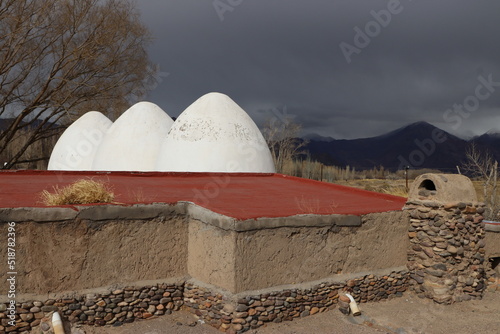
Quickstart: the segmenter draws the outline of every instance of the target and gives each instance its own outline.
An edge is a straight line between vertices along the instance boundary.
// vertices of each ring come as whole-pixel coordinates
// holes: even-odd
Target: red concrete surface
[[[246,219],[262,217],[282,217],[300,214],[347,214],[360,215],[370,213],[400,210],[406,202],[406,198],[372,192],[344,186],[276,174],[235,174],[213,173],[157,173],[121,172],[71,172],[22,170],[24,171],[0,171],[0,207],[8,208],[17,207],[43,207],[39,197],[42,190],[53,191],[54,186],[63,187],[79,179],[86,178],[108,182],[114,191],[117,204],[128,205],[136,203],[174,203],[180,201],[190,201],[218,213],[239,219]]]

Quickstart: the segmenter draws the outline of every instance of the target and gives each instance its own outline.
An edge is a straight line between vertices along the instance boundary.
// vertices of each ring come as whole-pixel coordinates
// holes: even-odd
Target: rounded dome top
[[[128,109],[119,117],[109,129],[96,154],[92,167],[93,170],[121,171],[151,171],[155,170],[155,166],[161,143],[166,136],[174,121],[159,107],[155,104],[148,102],[139,102]]]
[[[112,122],[106,116],[99,112],[95,111],[90,111],[81,116],[66,129],[61,136],[54,147],[48,165],[48,170],[90,170],[97,150]]]
[[[157,169],[161,171],[200,172],[255,172],[260,173],[275,172],[272,156],[266,143],[259,129],[245,111],[226,95],[219,93],[210,93],[201,97],[192,104],[179,116],[170,130],[163,144],[158,160]]]
[[[477,202],[477,194],[471,180],[467,176],[456,174],[441,174],[430,173],[426,174],[422,174],[415,179],[409,191],[408,198],[410,200],[427,200],[443,202]]]

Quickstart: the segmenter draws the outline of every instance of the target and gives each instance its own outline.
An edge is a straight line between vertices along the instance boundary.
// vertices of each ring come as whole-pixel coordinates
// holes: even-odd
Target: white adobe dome
[[[131,107],[120,116],[109,129],[106,135],[98,149],[91,170],[122,171],[154,171],[162,140],[164,139],[173,123],[173,121],[162,109],[155,104],[148,102],[139,102]]]
[[[272,157],[266,142],[257,126],[244,110],[226,95],[219,93],[210,93],[201,97],[187,108],[177,119],[165,139],[162,146],[156,167],[160,171],[191,172],[241,172],[274,173],[275,169]]]
[[[108,129],[113,124],[108,118],[101,113],[96,111],[91,111],[84,114],[68,127],[61,136],[54,147],[48,165],[48,170],[81,170],[79,171],[91,170],[92,163],[97,150]]]

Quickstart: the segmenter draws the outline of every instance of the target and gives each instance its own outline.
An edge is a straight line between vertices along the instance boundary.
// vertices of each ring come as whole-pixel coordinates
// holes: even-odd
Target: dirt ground
[[[336,309],[323,313],[292,321],[277,324],[273,323],[255,330],[248,331],[249,334],[320,334],[343,333],[365,334],[380,333],[415,334],[419,333],[438,334],[500,333],[500,292],[487,292],[482,300],[478,300],[453,304],[448,306],[436,304],[427,300],[421,299],[407,292],[403,297],[381,302],[361,304],[362,315],[357,317],[345,316]],[[119,327],[108,327],[102,328],[84,326],[74,333],[84,334],[214,334],[220,332],[210,326],[200,323],[197,318],[188,312],[175,312],[171,315],[129,324]]]

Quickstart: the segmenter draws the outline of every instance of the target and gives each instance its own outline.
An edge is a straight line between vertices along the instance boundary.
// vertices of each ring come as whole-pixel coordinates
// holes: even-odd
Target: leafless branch
[[[486,217],[492,219],[499,219],[498,215],[500,211],[500,204],[497,200],[497,193],[498,189],[497,185],[498,163],[489,152],[484,152],[480,151],[476,144],[472,143],[466,150],[466,161],[463,165],[463,169],[468,172],[472,176],[482,180],[483,190],[483,197],[487,207]]]
[[[267,121],[263,129],[263,134],[271,151],[277,172],[279,173],[283,172],[284,163],[291,161],[298,156],[302,152],[300,151],[306,144],[306,142],[298,138],[302,128],[300,124],[294,122],[292,118],[286,117],[281,120],[274,118]]]
[[[139,20],[139,16],[131,0],[0,0],[0,117],[12,119],[5,129],[0,132],[0,158],[7,163],[6,167],[10,169],[17,161],[26,160],[23,156],[31,145],[44,136],[44,132],[54,133],[54,123],[67,124],[86,111],[97,110],[109,115],[115,115],[117,110],[122,110],[129,105],[127,99],[137,88],[143,88],[150,66],[146,50],[151,38],[149,31]],[[15,148],[11,147],[16,134],[22,130],[27,140]],[[33,133],[27,137],[27,128]]]

